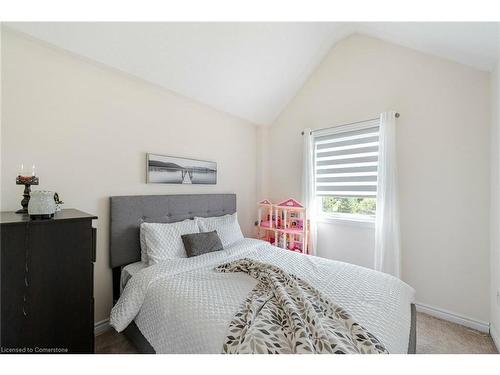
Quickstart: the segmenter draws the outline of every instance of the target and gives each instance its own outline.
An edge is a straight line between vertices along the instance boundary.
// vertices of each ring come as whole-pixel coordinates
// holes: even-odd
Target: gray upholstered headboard
[[[110,198],[110,266],[113,268],[140,261],[140,251],[139,228],[141,222],[175,222],[199,216],[199,217],[220,216],[236,212],[236,194],[194,194],[192,195],[156,195],[134,196],[116,196]]]

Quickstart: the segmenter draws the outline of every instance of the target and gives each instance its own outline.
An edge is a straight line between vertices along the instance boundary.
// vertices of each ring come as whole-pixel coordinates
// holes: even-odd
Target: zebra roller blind
[[[379,119],[355,124],[334,128],[314,134],[315,182],[316,196],[353,197],[376,197],[379,137]]]

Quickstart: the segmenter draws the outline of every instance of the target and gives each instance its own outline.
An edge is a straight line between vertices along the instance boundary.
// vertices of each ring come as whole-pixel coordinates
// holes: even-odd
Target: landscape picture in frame
[[[217,163],[215,162],[161,155],[147,153],[147,183],[154,183],[177,184],[217,184]]]

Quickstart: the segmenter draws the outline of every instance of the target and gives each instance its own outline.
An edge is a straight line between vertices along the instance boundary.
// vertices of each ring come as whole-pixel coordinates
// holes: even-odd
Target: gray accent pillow
[[[187,256],[188,257],[192,257],[197,256],[216,251],[219,251],[223,249],[222,243],[216,231],[210,232],[203,232],[199,233],[185,234],[181,236]]]

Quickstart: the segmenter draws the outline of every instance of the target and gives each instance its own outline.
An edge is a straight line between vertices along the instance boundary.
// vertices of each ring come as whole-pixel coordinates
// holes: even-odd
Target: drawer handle
[[[23,313],[26,318],[27,316],[27,314],[23,305]]]
[[[25,279],[25,286],[28,287],[29,285],[29,283],[26,276],[25,277],[24,281]]]

